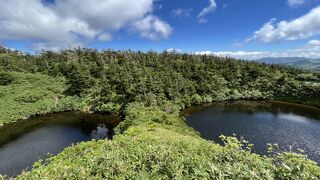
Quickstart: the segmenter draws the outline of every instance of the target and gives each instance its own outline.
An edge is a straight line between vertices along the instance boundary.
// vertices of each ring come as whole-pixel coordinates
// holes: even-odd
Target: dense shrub
[[[11,84],[15,79],[14,76],[7,72],[1,72],[0,70],[0,85],[5,85],[3,86]]]

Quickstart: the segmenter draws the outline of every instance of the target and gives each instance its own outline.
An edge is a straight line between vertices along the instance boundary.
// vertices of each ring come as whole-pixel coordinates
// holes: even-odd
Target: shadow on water
[[[49,154],[55,155],[61,152],[65,148],[73,144],[94,139],[111,139],[114,133],[113,129],[115,128],[120,121],[119,116],[109,115],[91,114],[79,112],[67,112],[63,113],[59,113],[35,117],[26,120],[22,120],[16,123],[8,124],[0,128],[0,174],[11,176],[15,176],[25,170],[29,170],[36,161],[47,158]]]
[[[222,143],[219,137],[221,134],[231,136],[234,134],[247,140],[254,144],[253,151],[259,154],[267,154],[267,143],[275,143],[279,144],[281,150],[299,152],[298,149],[303,149],[308,156],[310,158],[320,163],[320,109],[302,105],[275,101],[237,101],[235,102],[219,102],[208,105],[197,106],[189,108],[183,111],[182,115],[186,117],[186,123],[199,132],[203,138],[217,142]]]

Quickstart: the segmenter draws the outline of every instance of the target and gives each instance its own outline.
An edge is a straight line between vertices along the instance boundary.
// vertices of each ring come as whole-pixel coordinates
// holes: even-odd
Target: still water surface
[[[78,112],[69,112],[63,113],[42,116],[31,118],[27,120],[23,120],[16,123],[6,125],[0,129],[0,174],[11,176],[15,176],[21,173],[21,171],[30,169],[34,163],[40,159],[44,159],[48,157],[48,154],[55,155],[61,152],[65,148],[73,144],[94,139],[102,139],[106,138],[111,139],[113,135],[113,128],[118,124],[120,119],[118,117],[105,115],[89,114]]]
[[[242,137],[254,144],[253,151],[260,154],[266,154],[267,144],[270,143],[276,143],[280,146],[280,150],[282,150],[298,152],[298,148],[305,150],[305,153],[312,159],[320,163],[320,109],[300,105],[281,102],[269,101],[264,102],[250,101],[241,101],[237,102],[233,102],[215,103],[211,105],[193,107],[185,110],[183,114],[186,118],[186,123],[199,132],[203,138],[221,143],[219,137],[221,134],[231,136],[235,133],[237,137]]]

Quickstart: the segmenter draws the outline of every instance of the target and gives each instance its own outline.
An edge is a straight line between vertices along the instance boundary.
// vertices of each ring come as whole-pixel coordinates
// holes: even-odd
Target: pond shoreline
[[[214,101],[209,103],[205,103],[197,105],[194,105],[186,107],[180,111],[180,115],[184,117],[186,114],[187,116],[189,112],[187,111],[193,111],[192,109],[196,108],[196,109],[200,108],[204,108],[209,107],[217,103],[228,103],[249,101],[256,102],[273,102],[285,104],[297,106],[299,106],[311,109],[318,110],[320,111],[320,107],[307,104],[300,103],[296,102],[282,100],[274,99],[263,99],[259,100],[245,99],[240,99],[238,100],[234,100],[218,101]]]
[[[320,127],[320,109],[309,106],[287,102],[270,100],[262,101],[249,101],[242,100],[238,101],[219,102],[196,106],[186,109],[180,113],[188,126],[193,128],[200,133],[202,138],[208,140],[221,144],[220,135],[231,136],[235,133],[237,138],[243,138],[254,145],[253,152],[266,156],[268,143],[274,144],[278,144],[281,151],[292,151],[300,154],[299,149],[304,149],[309,156],[320,163],[320,157],[315,153],[320,147],[318,138],[320,134],[318,130]]]
[[[108,113],[102,113],[90,111],[74,110],[67,110],[65,111],[54,111],[41,114],[39,113],[34,114],[28,117],[22,118],[23,119],[12,120],[12,121],[1,124],[0,125],[0,130],[6,126],[13,124],[18,123],[21,121],[24,121],[43,116],[49,116],[58,114],[63,113],[76,112],[81,113],[94,114],[99,115],[114,116],[116,117],[117,115],[120,119],[121,117],[121,113],[112,114]]]
[[[51,156],[47,156],[48,153],[56,155],[63,151],[66,147],[70,147],[71,145],[92,140],[106,139],[112,139],[114,132],[114,128],[120,123],[120,119],[118,116],[110,115],[103,115],[88,113],[77,111],[68,111],[68,112],[48,114],[41,116],[35,116],[28,119],[18,121],[15,123],[7,124],[0,129],[0,159],[4,161],[0,161],[0,172],[11,176],[20,174],[22,170],[26,168],[30,169],[34,163],[40,159],[46,159]]]
[[[314,109],[320,110],[320,107],[315,105],[306,104],[298,102],[293,102],[289,100],[275,99],[262,99],[258,100],[248,99],[239,99],[237,100],[231,100],[217,101],[213,101],[209,103],[204,103],[197,105],[192,105],[184,108],[180,110],[180,114],[183,114],[183,111],[187,111],[186,110],[196,106],[202,106],[204,107],[212,105],[215,103],[229,102],[244,101],[251,101],[255,102],[264,101],[272,101],[281,103],[288,104],[298,105]],[[69,110],[63,111],[54,111],[41,114],[39,113],[34,114],[28,117],[11,121],[6,123],[0,124],[0,129],[6,126],[7,125],[17,123],[23,120],[26,120],[31,118],[35,118],[41,116],[52,115],[60,113],[74,112],[78,112],[92,114],[108,115],[119,116],[122,121],[125,118],[121,117],[123,113],[122,111],[121,111],[115,114],[105,113],[101,113],[92,111],[78,110]]]

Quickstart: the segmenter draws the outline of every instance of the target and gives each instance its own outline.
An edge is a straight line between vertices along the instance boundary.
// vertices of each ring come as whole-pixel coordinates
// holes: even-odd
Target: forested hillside
[[[126,179],[133,178],[160,178],[169,179],[186,177],[191,178],[198,178],[271,179],[275,178],[288,179],[320,178],[320,171],[319,166],[302,155],[287,153],[274,153],[273,156],[263,157],[251,153],[250,147],[245,140],[240,142],[234,138],[228,138],[224,137],[225,147],[201,139],[195,131],[187,127],[179,115],[179,111],[187,106],[216,101],[248,99],[254,100],[267,99],[276,99],[296,102],[320,107],[320,73],[275,65],[269,65],[227,58],[165,52],[161,53],[151,52],[114,51],[108,50],[100,52],[92,49],[76,49],[57,52],[44,52],[38,55],[24,55],[20,53],[3,50],[0,56],[0,115],[0,124],[5,123],[34,115],[60,111],[73,110],[89,111],[103,113],[122,113],[125,120],[117,127],[115,140],[111,141],[94,141],[71,147],[56,157],[54,157],[43,165],[38,164],[33,171],[19,177],[23,179],[56,178],[96,178],[117,177]]]
[[[319,105],[319,101],[314,101],[319,93],[318,85],[320,77],[318,73],[291,68],[287,68],[276,65],[265,65],[257,63],[237,60],[229,58],[222,58],[211,56],[202,56],[170,53],[166,52],[160,54],[153,52],[148,53],[124,51],[106,51],[100,52],[88,49],[78,49],[73,51],[67,50],[59,53],[45,52],[37,56],[13,54],[1,57],[1,83],[9,85],[14,82],[14,75],[10,72],[37,73],[45,74],[54,77],[61,77],[65,79],[68,86],[63,95],[82,97],[82,107],[91,111],[116,113],[127,104],[136,101],[150,103],[160,103],[165,100],[172,101],[183,106],[219,100],[248,99],[293,98],[297,101],[306,100],[309,104]]]

